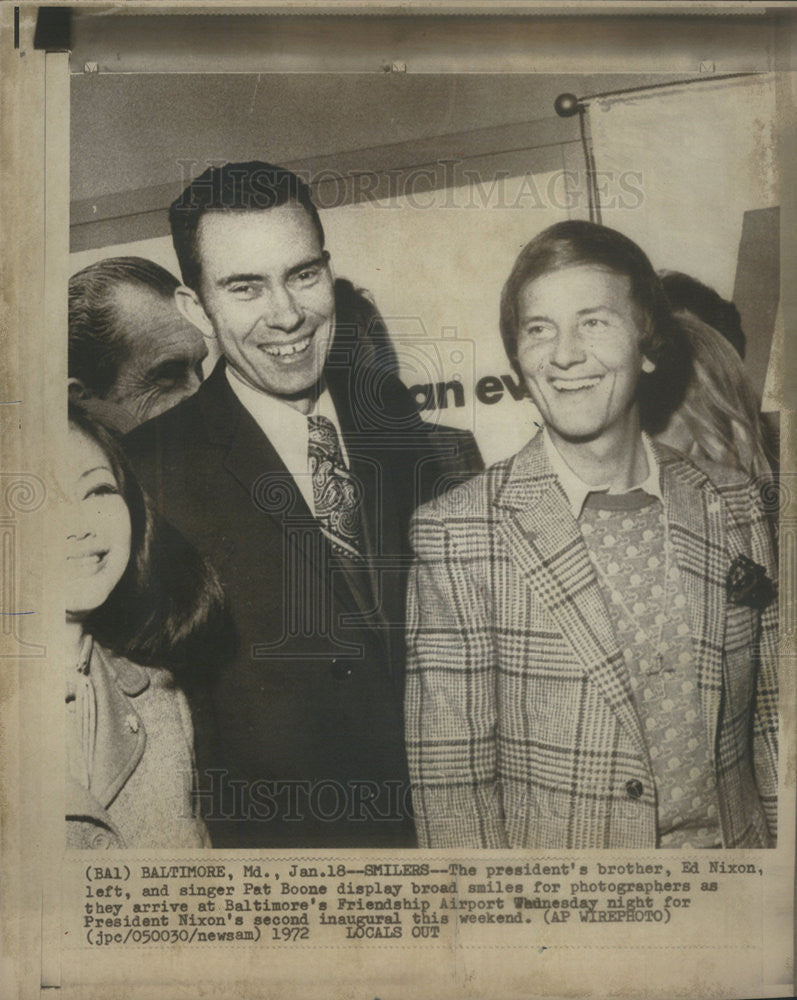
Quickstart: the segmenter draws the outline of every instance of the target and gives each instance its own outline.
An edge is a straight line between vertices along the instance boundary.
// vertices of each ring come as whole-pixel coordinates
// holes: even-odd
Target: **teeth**
[[[302,353],[309,347],[312,337],[310,336],[303,340],[290,345],[281,345],[277,344],[265,346],[262,349],[271,356],[280,357],[284,357]]]
[[[592,378],[557,380],[551,380],[553,387],[559,391],[574,391],[592,387],[599,383],[601,377],[594,377]]]

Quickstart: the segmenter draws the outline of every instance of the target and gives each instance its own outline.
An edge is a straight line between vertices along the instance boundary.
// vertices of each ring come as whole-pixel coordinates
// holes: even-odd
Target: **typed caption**
[[[279,948],[310,944],[332,946],[361,941],[383,944],[496,945],[523,948],[572,943],[574,933],[580,942],[624,943],[631,936],[654,940],[667,927],[683,942],[685,934],[698,944],[708,927],[715,936],[719,924],[729,924],[723,942],[733,947],[733,904],[741,892],[750,901],[762,884],[763,870],[756,861],[728,861],[719,855],[649,861],[648,857],[603,861],[591,857],[501,861],[453,861],[442,858],[417,862],[270,857],[264,859],[211,861],[95,860],[68,863],[64,917],[65,945],[69,948],[111,948],[258,944]],[[738,945],[751,947],[749,938]]]

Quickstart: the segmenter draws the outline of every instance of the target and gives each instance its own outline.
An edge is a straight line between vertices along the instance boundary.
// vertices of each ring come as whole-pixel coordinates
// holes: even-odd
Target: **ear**
[[[211,321],[207,315],[196,293],[185,285],[180,285],[174,292],[176,306],[181,314],[186,320],[199,329],[205,339],[215,339],[215,332]]]
[[[655,371],[657,365],[647,357],[643,357],[642,364],[642,372],[649,374]]]
[[[140,422],[137,418],[126,410],[124,406],[117,402],[101,398],[83,384],[80,379],[69,377],[68,382],[68,392],[70,400],[78,403],[81,409],[85,413],[94,421],[123,435],[132,429]]]
[[[75,377],[69,377],[67,385],[69,399],[75,401],[84,401],[93,395],[87,388],[81,380]]]

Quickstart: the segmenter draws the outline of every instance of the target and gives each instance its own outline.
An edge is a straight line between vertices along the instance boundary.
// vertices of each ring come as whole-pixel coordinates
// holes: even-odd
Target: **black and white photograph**
[[[211,845],[228,848],[413,847],[534,848],[766,847],[775,844],[777,787],[776,407],[762,407],[778,312],[778,204],[772,149],[774,79],[756,73],[692,79],[410,74],[392,68],[378,77],[75,73],[71,81],[72,272],[69,282],[69,384],[77,449],[71,477],[88,522],[74,526],[69,576],[95,592],[68,605],[76,682],[68,692],[76,802],[68,807],[81,837],[133,846],[194,845],[194,823],[168,833],[161,814],[184,810],[193,786]],[[177,561],[150,539],[117,539],[105,508],[128,506],[136,483],[148,516],[164,518],[205,563],[192,583],[163,578]],[[140,691],[121,691],[119,731],[80,703],[97,673],[124,673],[144,665]],[[208,625],[219,586],[229,606],[230,637],[206,635],[190,656],[172,647]],[[183,656],[152,732],[139,714],[173,659]],[[95,423],[117,432],[122,456],[98,459]],[[193,728],[198,774],[166,789],[162,775],[184,773]],[[102,637],[92,628],[105,600],[114,600]],[[140,566],[139,543],[157,566]]]
[[[10,505],[9,566],[24,565],[27,526],[52,509],[39,566],[50,631],[38,632],[32,604],[6,625],[13,653],[48,675],[46,781],[55,791],[44,852],[64,886],[43,896],[41,983],[77,997],[123,988],[111,954],[154,964],[133,996],[185,995],[168,957],[203,968],[208,996],[285,996],[291,981],[322,997],[325,982],[376,998],[422,995],[424,968],[434,996],[669,996],[789,996],[794,846],[793,478],[790,459],[791,172],[787,137],[795,98],[787,58],[794,26],[786,11],[743,17],[738,5],[702,5],[683,17],[576,11],[382,12],[75,4],[70,8],[23,8],[42,68],[43,145],[44,210],[45,428],[28,511]],[[602,948],[650,966],[608,971]],[[253,962],[230,994],[222,978],[246,954]],[[321,974],[304,968],[315,947],[326,951]],[[11,579],[9,600],[39,592]],[[88,947],[99,973],[76,973]],[[363,969],[343,969],[355,948]],[[524,954],[540,978],[524,980]]]

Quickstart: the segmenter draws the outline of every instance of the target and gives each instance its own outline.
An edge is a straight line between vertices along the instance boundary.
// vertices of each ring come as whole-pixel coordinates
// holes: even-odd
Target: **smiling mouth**
[[[261,346],[261,350],[270,356],[280,358],[288,358],[303,354],[308,350],[313,338],[313,334],[307,335],[307,337],[289,344],[269,344]]]
[[[597,385],[601,380],[602,376],[594,376],[596,377],[563,379],[560,378],[550,379],[550,383],[557,392],[572,392],[589,389]]]
[[[106,558],[109,550],[101,550],[97,551],[74,555],[67,556],[68,561],[76,561],[88,566],[99,566]]]

